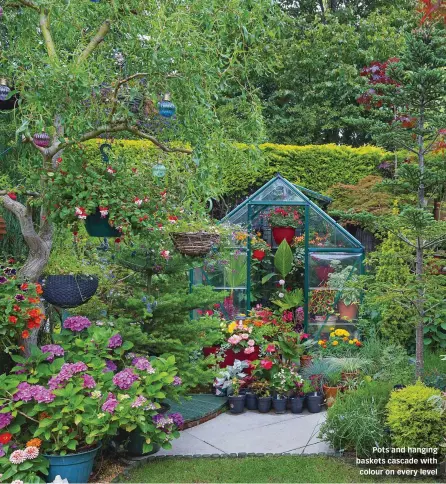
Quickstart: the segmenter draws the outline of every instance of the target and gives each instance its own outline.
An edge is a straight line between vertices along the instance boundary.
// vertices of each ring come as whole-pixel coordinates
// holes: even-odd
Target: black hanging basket
[[[102,218],[98,207],[96,213],[92,215],[88,215],[85,221],[85,226],[88,234],[93,237],[99,237],[103,238],[112,237],[119,237],[122,235],[120,231],[113,227],[109,224],[109,216],[107,216]]]
[[[43,298],[50,304],[63,308],[71,308],[79,306],[85,303],[96,293],[98,286],[98,279],[96,276],[82,275],[48,275],[40,281],[43,289]]]

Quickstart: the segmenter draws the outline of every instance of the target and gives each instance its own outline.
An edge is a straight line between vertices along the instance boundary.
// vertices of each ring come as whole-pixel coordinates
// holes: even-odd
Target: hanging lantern
[[[171,102],[170,97],[170,93],[166,93],[163,98],[163,100],[158,103],[158,111],[161,116],[168,118],[172,117],[175,113],[176,109],[175,105]]]
[[[44,129],[42,129],[42,131],[43,132],[34,134],[33,139],[35,145],[43,148],[47,148],[50,144],[50,136],[46,133]]]
[[[11,90],[10,89],[7,84],[7,80],[5,78],[1,78],[0,81],[0,101],[6,101]]]
[[[153,166],[152,171],[153,176],[159,178],[161,178],[165,176],[167,170],[165,166],[161,163],[157,163],[157,164]]]

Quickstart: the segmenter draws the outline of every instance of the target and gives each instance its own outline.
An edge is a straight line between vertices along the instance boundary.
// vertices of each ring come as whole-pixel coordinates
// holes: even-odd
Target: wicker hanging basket
[[[40,281],[42,285],[43,293],[43,298],[49,303],[55,306],[63,308],[70,308],[79,306],[85,303],[95,294],[98,287],[98,279],[96,276],[82,275],[48,275]]]
[[[175,247],[181,254],[191,256],[202,256],[207,254],[212,248],[214,246],[218,244],[220,240],[220,235],[206,232],[179,232],[171,234],[172,239]]]

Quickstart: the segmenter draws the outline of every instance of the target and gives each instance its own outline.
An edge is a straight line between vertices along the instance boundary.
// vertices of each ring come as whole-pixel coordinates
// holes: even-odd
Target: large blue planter
[[[75,454],[69,454],[64,456],[54,455],[44,455],[50,462],[49,473],[45,480],[49,483],[53,482],[57,475],[60,475],[62,479],[67,479],[70,484],[81,483],[87,483],[91,474],[95,457],[102,444],[100,444],[95,448],[88,451]]]

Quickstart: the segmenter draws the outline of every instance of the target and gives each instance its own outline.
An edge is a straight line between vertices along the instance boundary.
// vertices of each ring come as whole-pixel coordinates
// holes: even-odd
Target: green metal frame
[[[353,264],[352,272],[357,269],[359,263],[359,273],[364,274],[364,254],[365,250],[361,243],[312,201],[309,197],[315,198],[327,206],[333,199],[290,182],[280,175],[276,175],[268,182],[222,219],[219,223],[224,223],[236,215],[241,209],[246,208],[246,212],[248,236],[246,249],[247,257],[246,309],[247,313],[251,308],[251,271],[252,267],[251,244],[252,221],[254,217],[266,207],[281,206],[300,206],[305,207],[305,220],[304,224],[305,244],[304,273],[304,292],[305,330],[308,331],[309,319],[310,272],[310,258],[312,253],[326,253],[361,254]],[[310,247],[309,243],[310,227],[310,210],[315,210],[313,211],[342,234],[353,247]],[[253,200],[278,180],[281,182],[302,200]],[[338,302],[342,294],[342,290],[336,294],[334,305]],[[194,283],[193,271],[191,274],[190,284],[191,290]],[[203,270],[206,280],[208,279],[206,274]],[[303,192],[309,195],[307,197]]]

